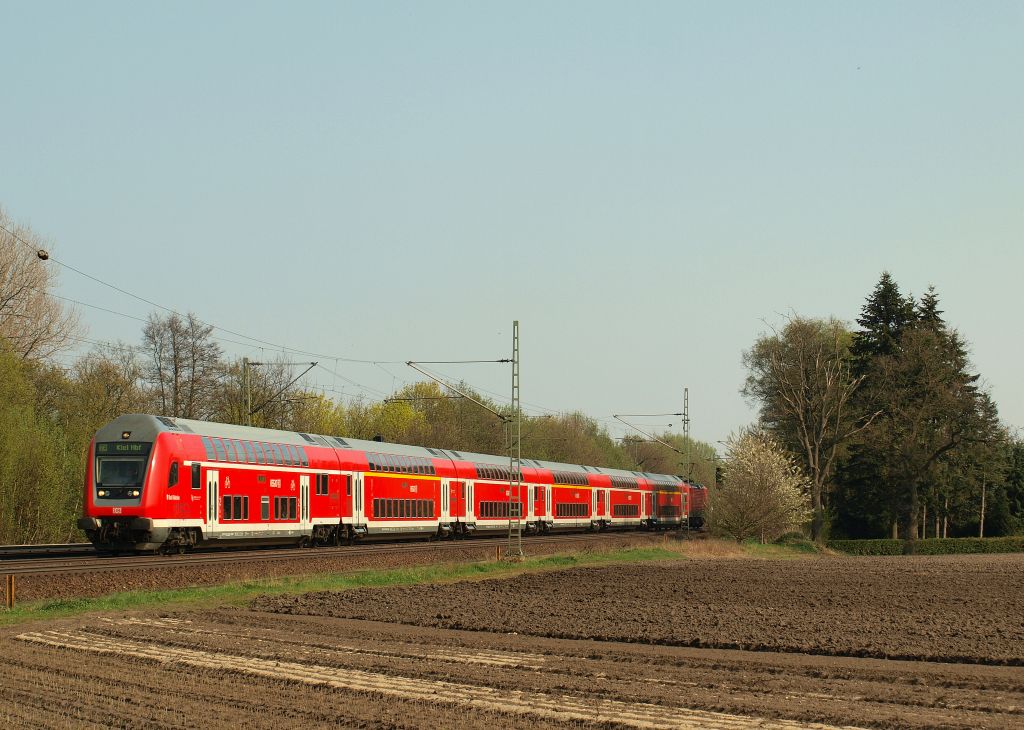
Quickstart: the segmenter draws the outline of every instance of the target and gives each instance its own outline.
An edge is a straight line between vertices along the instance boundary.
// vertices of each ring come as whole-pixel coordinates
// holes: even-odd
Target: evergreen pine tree
[[[839,465],[836,478],[837,485],[832,506],[832,519],[838,533],[853,537],[875,537],[888,536],[888,529],[897,518],[898,506],[888,485],[891,480],[884,453],[860,438],[850,445],[847,458]],[[914,299],[903,296],[889,272],[884,271],[874,289],[865,302],[857,321],[861,329],[853,334],[851,346],[851,369],[854,376],[864,378],[862,386],[854,396],[853,407],[864,420],[887,407],[879,398],[879,391],[870,386],[878,359],[897,355],[902,333],[918,319]]]
[[[905,328],[916,320],[916,314],[913,298],[904,298],[889,272],[883,272],[874,290],[865,303],[857,320],[860,330],[854,333],[851,349],[854,375],[861,376],[869,373],[872,360],[878,357],[892,355],[897,352],[899,339]]]

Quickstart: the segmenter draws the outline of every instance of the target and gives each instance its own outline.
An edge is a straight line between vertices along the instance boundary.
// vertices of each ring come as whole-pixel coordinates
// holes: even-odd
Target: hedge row
[[[937,538],[918,540],[911,545],[907,541],[890,539],[844,540],[832,540],[827,542],[828,548],[851,555],[901,555],[912,551],[914,554],[925,555],[982,553],[1007,553],[1024,552],[1024,536],[981,538]]]

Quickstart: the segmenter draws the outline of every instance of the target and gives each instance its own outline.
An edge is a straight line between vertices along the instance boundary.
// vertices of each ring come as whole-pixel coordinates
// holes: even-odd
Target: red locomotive
[[[510,499],[510,463],[505,457],[138,414],[123,416],[100,429],[90,445],[82,516],[78,524],[97,548],[110,551],[144,550],[181,551],[200,545],[235,545],[272,542],[333,546],[368,535],[416,533],[446,537],[507,528],[510,519],[520,518],[524,530],[541,532],[562,528],[606,529],[612,527],[673,528],[687,523],[692,487],[676,476],[522,459],[518,499]]]

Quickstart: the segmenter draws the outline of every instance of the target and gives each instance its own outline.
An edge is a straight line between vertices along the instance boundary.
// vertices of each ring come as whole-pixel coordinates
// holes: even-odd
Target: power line
[[[217,331],[243,338],[250,342],[242,342],[215,335],[213,339],[252,349],[260,349],[265,346],[287,352],[341,362],[379,366],[394,377],[398,377],[381,366],[388,364],[393,365],[406,364],[407,361],[395,360],[350,358],[300,349],[251,336],[196,317],[197,320]],[[104,280],[52,256],[46,251],[34,246],[1,222],[0,228],[39,257],[41,261],[50,261],[83,277],[150,306],[180,317],[186,316],[176,310]],[[79,305],[141,322],[148,321],[137,316],[47,292],[50,296]],[[385,397],[389,396],[384,391],[360,384],[321,365],[317,366],[357,388]],[[416,361],[424,364],[450,364],[509,363],[509,358],[490,360]],[[548,414],[559,414],[561,411],[523,400],[522,404]],[[83,338],[71,337],[76,340],[112,349],[127,349],[126,346],[116,346]],[[503,404],[507,404],[507,396],[484,388],[473,388],[500,400]],[[606,417],[595,419],[601,421],[611,420]],[[139,351],[138,347],[131,347],[132,350]],[[410,381],[401,379],[405,384]]]
[[[0,223],[0,229],[5,231],[16,240],[37,254],[41,260],[49,260],[77,274],[120,293],[157,308],[180,317],[186,316],[171,308],[136,294],[123,288],[94,276],[50,255],[42,249],[38,249],[2,223]],[[381,363],[394,364],[403,364],[403,361],[370,360],[341,357],[308,351],[283,345],[247,335],[243,333],[203,320],[198,320],[214,329],[277,349],[285,350],[299,354],[347,362],[371,364]],[[253,345],[245,344],[243,346],[251,347]]]

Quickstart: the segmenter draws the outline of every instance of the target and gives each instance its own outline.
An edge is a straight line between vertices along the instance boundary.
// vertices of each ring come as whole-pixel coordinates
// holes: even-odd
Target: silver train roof
[[[129,414],[116,419],[102,428],[97,434],[97,440],[118,440],[122,431],[129,430],[142,435],[163,432],[191,433],[203,436],[288,444],[300,446],[319,446],[329,448],[433,458],[446,458],[451,460],[500,466],[509,464],[508,457],[462,451],[439,449],[392,443],[220,423],[207,421],[140,414]],[[555,471],[579,472],[629,478],[644,478],[659,484],[677,485],[684,481],[676,476],[602,467],[545,461],[523,458],[523,467]]]

